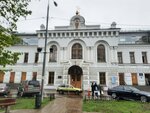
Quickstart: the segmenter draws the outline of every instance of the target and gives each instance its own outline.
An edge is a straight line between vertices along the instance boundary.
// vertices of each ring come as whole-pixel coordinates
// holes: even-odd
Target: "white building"
[[[85,21],[84,17],[80,16],[77,11],[76,15],[71,18],[69,26],[56,26],[54,30],[48,30],[46,59],[44,81],[44,88],[53,88],[61,84],[71,84],[76,87],[80,87],[84,89],[84,90],[88,89],[93,81],[101,85],[110,87],[123,84],[132,85],[146,85],[146,80],[150,80],[150,31],[138,30],[140,31],[121,31],[121,29],[116,27],[116,23],[114,21],[110,26],[110,28],[105,29],[98,25],[85,25]],[[15,65],[5,67],[8,71],[4,73],[0,73],[0,82],[13,83],[19,83],[23,80],[30,80],[34,78],[41,81],[42,77],[43,58],[45,38],[45,29],[44,25],[41,25],[40,30],[37,30],[36,33],[31,34],[21,33],[16,34],[21,37],[23,41],[22,45],[13,46],[7,49],[17,52],[21,52],[20,58]]]

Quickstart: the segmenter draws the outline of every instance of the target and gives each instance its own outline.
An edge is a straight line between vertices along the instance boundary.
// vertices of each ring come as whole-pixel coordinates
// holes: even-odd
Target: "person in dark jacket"
[[[97,98],[98,96],[98,86],[95,82],[94,87],[94,93]]]
[[[94,98],[94,93],[95,87],[93,82],[92,81],[91,88],[92,94],[92,98]]]

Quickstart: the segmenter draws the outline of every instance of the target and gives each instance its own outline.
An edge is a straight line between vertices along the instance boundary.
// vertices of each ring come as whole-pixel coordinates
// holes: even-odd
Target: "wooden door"
[[[137,74],[135,73],[130,74],[132,75],[132,85],[137,85],[138,84],[137,79]]]
[[[4,72],[0,71],[0,83],[3,83],[4,77]]]
[[[70,82],[71,84],[71,85],[77,88],[81,88],[81,75],[71,75],[70,79],[71,78]]]
[[[119,84],[121,85],[125,85],[126,84],[124,78],[124,73],[119,73]]]
[[[26,72],[22,72],[21,81],[25,81],[26,79]]]
[[[10,78],[9,83],[14,83],[15,73],[16,72],[11,72],[10,74]]]

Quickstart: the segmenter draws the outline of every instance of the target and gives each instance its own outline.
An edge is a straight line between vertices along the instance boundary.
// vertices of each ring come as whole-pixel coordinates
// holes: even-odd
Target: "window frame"
[[[122,52],[117,52],[118,60],[118,64],[123,64],[123,61]]]
[[[50,49],[49,58],[49,62],[57,62],[57,53],[58,49],[56,45],[53,45],[49,48],[53,50],[51,51]]]
[[[28,63],[29,53],[25,52],[27,53],[24,53],[24,63]]]
[[[106,85],[106,73],[104,72],[99,72],[99,81],[100,85]]]
[[[54,85],[55,73],[56,72],[49,72],[48,81],[49,86],[50,85]]]
[[[71,49],[71,58],[74,59],[83,59],[83,48],[81,44],[80,43],[77,43],[73,44],[73,45]]]
[[[106,62],[106,50],[104,45],[103,44],[99,44],[97,47],[97,62],[101,62],[100,63]]]
[[[135,57],[134,52],[129,52],[130,58],[130,62],[131,64],[135,64]]]
[[[148,64],[147,56],[147,52],[142,52],[142,60],[143,64]]]

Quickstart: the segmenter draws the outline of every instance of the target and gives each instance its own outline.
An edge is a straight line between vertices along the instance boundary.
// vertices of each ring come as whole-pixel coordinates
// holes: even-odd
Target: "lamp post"
[[[47,43],[48,29],[49,15],[49,0],[48,1],[47,10],[46,23],[46,29],[45,40],[44,49],[43,62],[42,75],[41,88],[41,99],[43,102],[43,95],[44,85],[44,81],[45,69],[46,55],[46,47]],[[55,6],[57,6],[57,3],[54,1],[53,1]]]

